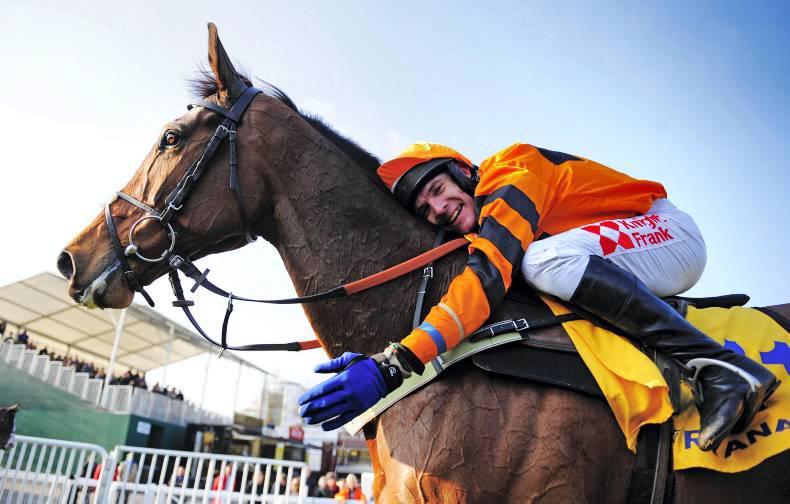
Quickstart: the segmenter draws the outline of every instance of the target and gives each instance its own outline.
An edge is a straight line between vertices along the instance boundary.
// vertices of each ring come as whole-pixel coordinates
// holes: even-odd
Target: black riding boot
[[[569,302],[605,321],[626,335],[685,364],[695,358],[706,358],[719,360],[739,368],[756,379],[759,384],[754,391],[745,378],[728,369],[717,365],[706,366],[700,372],[702,403],[700,407],[701,427],[699,445],[702,450],[714,450],[730,432],[746,429],[766,398],[771,394],[779,383],[775,376],[763,366],[748,358],[724,347],[695,328],[668,304],[651,292],[642,281],[629,272],[597,256],[592,256],[579,285]]]

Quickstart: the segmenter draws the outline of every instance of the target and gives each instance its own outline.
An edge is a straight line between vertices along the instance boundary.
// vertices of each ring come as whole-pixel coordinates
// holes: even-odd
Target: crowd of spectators
[[[329,472],[315,480],[308,477],[308,496],[314,497],[334,499],[338,501],[358,501],[367,502],[367,498],[363,493],[356,474],[349,474],[344,478],[339,478],[335,472]],[[279,479],[270,483],[267,493],[277,495],[298,495],[300,491],[301,478],[298,472],[292,475],[291,479],[287,480],[286,474],[283,472],[279,474]],[[212,490],[229,490],[240,491],[239,484],[232,479],[232,468],[229,463],[225,468],[224,474],[215,469],[212,485]],[[266,491],[264,473],[260,470],[256,470],[253,476],[248,482],[244,492],[249,495],[263,495]],[[182,484],[185,477],[184,467],[180,466],[173,476],[176,485]]]
[[[165,387],[160,387],[159,383],[157,383],[152,387],[151,392],[159,394],[164,395],[172,399],[179,400],[185,400],[182,392],[174,387],[167,388]]]
[[[62,362],[64,367],[73,367],[76,372],[88,373],[90,378],[106,379],[106,370],[91,362],[74,357],[61,355],[48,350],[46,345],[39,349],[29,336],[25,328],[21,328],[14,336],[11,330],[6,334],[6,321],[0,320],[0,336],[3,340],[25,345],[27,349],[38,350],[38,355],[48,355],[50,359]],[[114,374],[110,381],[110,385],[131,385],[136,388],[149,389],[143,372],[130,369],[121,375]],[[183,393],[174,387],[162,387],[157,383],[151,388],[151,392],[161,394],[176,400],[184,400]]]
[[[332,498],[341,501],[351,500],[362,501],[367,501],[366,497],[363,493],[358,479],[355,474],[351,473],[344,478],[339,478],[335,472],[329,472],[324,475],[319,477],[315,485],[310,488],[309,495],[313,497]]]

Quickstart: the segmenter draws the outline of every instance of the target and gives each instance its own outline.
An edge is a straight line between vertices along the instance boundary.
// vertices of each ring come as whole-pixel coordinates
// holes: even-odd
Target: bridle
[[[188,106],[189,109],[198,106],[209,109],[223,116],[224,120],[216,129],[197,159],[185,173],[165,200],[165,209],[161,212],[120,191],[116,192],[115,197],[105,205],[105,220],[116,256],[120,263],[126,282],[133,291],[141,293],[150,306],[154,306],[154,302],[130,266],[127,257],[134,256],[145,262],[152,263],[171,261],[179,256],[174,253],[176,247],[177,235],[171,223],[174,218],[182,209],[185,201],[219,146],[226,137],[229,139],[230,157],[230,186],[233,191],[239,206],[244,229],[248,229],[246,225],[246,220],[238,177],[238,171],[236,151],[236,127],[253,98],[263,91],[249,86],[229,110],[207,100]],[[152,258],[142,255],[134,241],[134,232],[139,224],[147,220],[157,220],[164,229],[170,242],[169,247],[158,257]],[[122,247],[113,219],[110,205],[119,198],[143,210],[146,214],[141,217],[131,226],[129,234],[129,243],[126,248]]]
[[[352,295],[389,281],[419,268],[425,268],[424,279],[433,261],[459,248],[467,243],[465,239],[459,238],[443,244],[440,236],[431,250],[377,274],[312,295],[282,299],[255,299],[235,295],[215,285],[206,278],[210,270],[201,271],[183,254],[179,253],[177,245],[178,234],[173,225],[173,220],[182,210],[190,192],[194,188],[217,149],[225,138],[229,140],[230,185],[238,204],[243,228],[249,243],[255,239],[250,233],[244,208],[239,180],[236,147],[236,127],[252,101],[262,90],[248,86],[229,110],[205,99],[187,108],[203,107],[221,115],[224,119],[214,132],[196,160],[190,167],[165,199],[164,210],[160,211],[119,190],[105,206],[104,216],[115,254],[119,262],[127,285],[135,292],[139,292],[153,308],[154,302],[131,267],[128,259],[133,257],[148,263],[167,262],[169,267],[168,275],[175,298],[173,305],[182,309],[196,330],[210,343],[221,348],[240,351],[268,351],[279,350],[298,351],[321,347],[320,341],[315,340],[233,346],[227,345],[227,329],[234,300],[270,304],[294,304],[315,302]],[[228,300],[222,330],[220,343],[214,340],[203,330],[189,309],[195,303],[185,298],[178,270],[196,282],[191,290],[193,294],[200,286]],[[167,249],[158,257],[144,256],[134,241],[134,233],[138,226],[148,220],[158,221],[164,230],[169,241]],[[116,199],[121,199],[146,212],[130,228],[127,247],[122,245],[113,219],[110,206]],[[424,297],[425,286],[421,286],[420,300]],[[422,308],[419,302],[418,311]]]

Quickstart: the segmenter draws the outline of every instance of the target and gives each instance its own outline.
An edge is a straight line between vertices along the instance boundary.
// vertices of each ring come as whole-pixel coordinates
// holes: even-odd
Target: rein
[[[172,256],[170,260],[171,269],[169,275],[171,286],[176,297],[172,305],[181,308],[196,330],[208,341],[216,346],[226,349],[240,351],[274,351],[278,350],[299,351],[322,347],[318,340],[297,341],[286,343],[269,343],[234,346],[227,346],[227,330],[234,300],[258,303],[275,304],[303,304],[350,296],[391,281],[415,270],[429,265],[434,261],[464,246],[468,242],[463,238],[457,238],[383,271],[350,283],[344,284],[316,294],[300,297],[277,299],[257,299],[237,296],[215,285],[207,279],[208,269],[202,272],[191,262],[177,255]],[[185,298],[178,271],[182,272],[196,282],[190,290],[194,293],[201,286],[213,293],[228,299],[225,317],[222,325],[221,342],[217,342],[207,335],[196,320],[190,309],[194,302]],[[421,302],[417,306],[421,312]]]

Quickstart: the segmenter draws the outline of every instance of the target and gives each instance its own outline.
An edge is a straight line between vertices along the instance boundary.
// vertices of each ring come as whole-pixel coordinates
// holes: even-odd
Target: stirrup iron
[[[709,366],[717,366],[722,367],[736,374],[746,381],[750,388],[750,393],[754,394],[760,388],[761,384],[754,376],[739,367],[724,361],[716,359],[704,358],[696,358],[688,361],[685,365],[693,371],[693,375],[691,379],[691,384],[695,393],[697,403],[700,404],[704,402],[701,382],[699,380],[699,376],[702,369]]]

